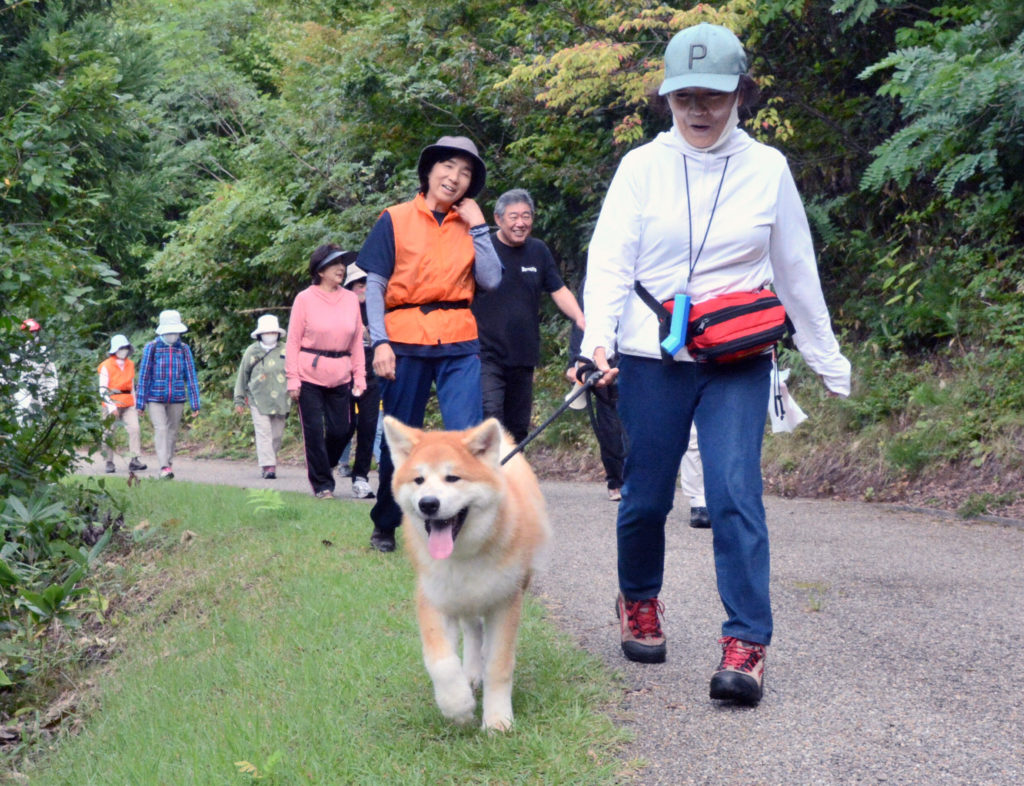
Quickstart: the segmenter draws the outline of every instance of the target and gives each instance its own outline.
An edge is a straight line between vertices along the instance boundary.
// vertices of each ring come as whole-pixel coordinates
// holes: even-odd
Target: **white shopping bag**
[[[807,419],[806,415],[789,393],[786,381],[790,373],[789,369],[780,371],[773,360],[771,383],[768,402],[768,411],[772,426],[772,433],[791,432],[802,422]]]

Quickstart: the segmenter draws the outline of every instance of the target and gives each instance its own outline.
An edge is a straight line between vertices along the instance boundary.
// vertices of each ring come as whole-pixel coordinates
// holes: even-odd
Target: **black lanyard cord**
[[[715,196],[710,215],[701,244],[695,257],[693,253],[692,215],[687,160],[684,154],[684,173],[686,189],[689,239],[688,251],[690,260],[687,281],[683,291],[687,289],[697,262],[704,248],[716,210],[725,177],[730,156],[725,157],[721,178]]]

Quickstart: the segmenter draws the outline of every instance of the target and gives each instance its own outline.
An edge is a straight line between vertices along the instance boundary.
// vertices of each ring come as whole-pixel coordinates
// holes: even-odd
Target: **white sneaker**
[[[353,479],[352,486],[353,495],[357,498],[362,499],[369,499],[375,496],[367,479],[358,477]]]

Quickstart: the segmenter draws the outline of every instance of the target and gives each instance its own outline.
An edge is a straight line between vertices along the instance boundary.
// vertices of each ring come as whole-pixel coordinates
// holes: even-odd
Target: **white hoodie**
[[[821,288],[806,214],[784,156],[738,129],[706,152],[688,145],[675,126],[649,143],[627,153],[612,180],[590,243],[584,301],[586,327],[580,354],[591,359],[595,348],[652,358],[661,358],[656,315],[632,290],[637,280],[660,302],[685,291],[696,303],[727,292],[753,291],[771,284],[795,326],[795,344],[811,368],[821,375],[828,389],[843,396],[850,393],[850,364],[839,350]],[[675,356],[679,360],[692,360],[685,349]],[[691,278],[687,281],[692,256],[697,258]],[[712,207],[721,188],[712,220]]]

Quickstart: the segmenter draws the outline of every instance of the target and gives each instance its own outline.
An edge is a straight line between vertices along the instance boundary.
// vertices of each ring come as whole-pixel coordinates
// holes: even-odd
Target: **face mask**
[[[268,349],[275,347],[278,343],[279,338],[279,334],[275,333],[268,333],[264,334],[260,334],[260,344],[264,347]]]
[[[704,148],[700,148],[690,144],[683,136],[678,126],[674,124],[674,132],[683,146],[698,153],[703,153],[712,152],[721,147],[739,125],[738,104],[738,95],[731,108],[729,116],[721,133],[717,140],[709,146]]]
[[[180,334],[176,333],[166,333],[161,335],[161,339],[163,340],[165,344],[172,345],[177,343]]]
[[[735,128],[739,125],[738,104],[738,94],[737,98],[734,102],[731,109],[729,118],[719,137],[709,150],[713,150],[720,146],[729,136]]]
[[[130,355],[130,350],[126,348],[116,350],[115,354],[118,359],[125,359]]]

